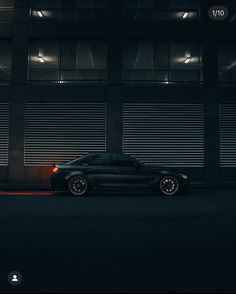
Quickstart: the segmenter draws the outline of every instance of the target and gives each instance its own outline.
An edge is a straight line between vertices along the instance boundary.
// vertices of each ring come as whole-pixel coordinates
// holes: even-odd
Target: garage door
[[[220,113],[220,165],[223,167],[235,167],[236,165],[236,104],[220,104],[220,109],[219,107]]]
[[[9,108],[8,103],[0,103],[0,165],[3,166],[8,165],[8,146],[9,128]]]
[[[136,104],[132,103],[123,104],[123,151],[134,156],[144,162],[168,166],[204,167],[204,133],[203,108],[203,104],[174,104],[140,103]]]
[[[105,151],[106,147],[106,104],[102,103],[26,103],[26,110],[25,133],[25,166],[46,166],[50,165],[54,162],[64,162],[80,156],[92,151]]]

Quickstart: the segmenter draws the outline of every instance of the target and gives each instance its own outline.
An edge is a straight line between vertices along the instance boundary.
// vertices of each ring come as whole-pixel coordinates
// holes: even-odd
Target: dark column
[[[26,94],[27,70],[28,57],[27,24],[29,10],[28,9],[28,1],[20,0],[15,0],[14,5],[13,37],[12,42],[12,78],[11,99],[10,103],[9,126],[9,152],[8,175],[9,182],[22,182],[24,179],[24,114]]]
[[[220,158],[219,149],[219,122],[218,99],[218,62],[217,58],[218,54],[218,47],[217,36],[215,30],[213,21],[209,20],[208,15],[208,10],[211,5],[214,5],[212,1],[202,1],[202,16],[204,25],[203,50],[203,61],[204,69],[203,73],[204,77],[204,90],[205,95],[204,100],[204,109],[205,137],[205,180],[207,181],[214,182],[219,181],[219,162]]]
[[[122,45],[123,41],[122,36],[122,1],[118,0],[113,1],[108,1],[108,22],[110,27],[108,31],[109,32],[108,39],[108,56],[107,60],[108,64],[108,77],[107,96],[108,100],[107,105],[107,151],[122,151],[122,100],[123,96],[122,77]]]
[[[121,101],[108,101],[107,104],[107,133],[106,131],[107,139],[107,151],[117,152],[121,152],[122,150],[122,105]]]

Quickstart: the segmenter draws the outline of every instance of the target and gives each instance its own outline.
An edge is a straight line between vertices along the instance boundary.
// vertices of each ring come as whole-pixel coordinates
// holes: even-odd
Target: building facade
[[[22,183],[47,183],[51,172],[53,162],[64,162],[92,151],[122,151],[133,155],[145,162],[179,168],[189,173],[193,181],[213,183],[236,181],[236,105],[235,101],[236,79],[236,5],[231,1],[225,1],[230,13],[226,22],[209,20],[208,13],[209,7],[220,3],[210,0],[171,0],[167,1],[147,0],[83,0],[0,0],[0,182],[9,184]]]

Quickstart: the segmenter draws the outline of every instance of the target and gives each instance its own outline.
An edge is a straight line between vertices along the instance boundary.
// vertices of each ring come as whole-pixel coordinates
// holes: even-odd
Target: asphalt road
[[[150,195],[96,195],[85,198],[74,198],[67,195],[60,195],[54,196],[47,192],[29,193],[0,193],[0,292],[189,292],[236,292],[236,190],[194,190],[191,195],[175,197],[157,197]],[[7,280],[7,274],[13,270],[19,270],[23,276],[23,283],[19,286],[11,286]]]

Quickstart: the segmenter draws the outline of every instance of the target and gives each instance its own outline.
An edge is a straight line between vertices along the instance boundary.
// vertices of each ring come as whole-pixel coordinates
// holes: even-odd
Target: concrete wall
[[[109,1],[108,18],[101,22],[78,22],[76,26],[72,23],[29,22],[29,0],[15,0],[14,22],[1,24],[0,33],[0,38],[12,38],[12,50],[13,54],[12,67],[12,85],[0,85],[0,102],[10,102],[9,151],[9,162],[8,167],[0,167],[0,173],[1,183],[30,183],[47,182],[51,170],[46,167],[24,167],[24,125],[25,105],[26,101],[46,101],[51,102],[55,101],[82,102],[107,102],[107,151],[121,151],[122,145],[122,102],[170,102],[179,103],[204,102],[205,136],[205,168],[191,169],[189,171],[195,180],[211,182],[227,180],[234,180],[235,174],[234,169],[223,169],[219,167],[219,113],[218,108],[219,102],[225,101],[234,103],[236,86],[229,87],[222,87],[217,84],[217,44],[219,40],[227,40],[236,39],[235,32],[235,24],[209,21],[207,15],[208,7],[216,1],[202,1],[202,21],[197,23],[178,23],[129,22],[122,19],[123,10],[122,1],[115,0]],[[27,83],[28,45],[30,38],[105,38],[108,43],[108,80],[106,85],[32,85]],[[202,86],[165,86],[149,84],[128,85],[122,82],[122,49],[123,39],[136,39],[193,40],[200,40],[203,45],[203,66],[204,82]]]

